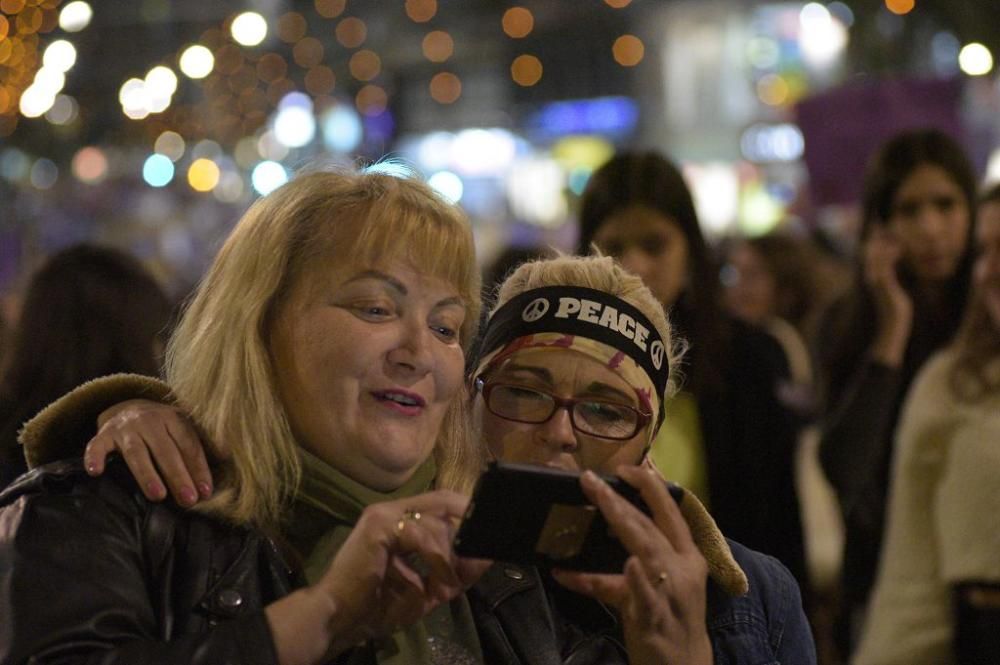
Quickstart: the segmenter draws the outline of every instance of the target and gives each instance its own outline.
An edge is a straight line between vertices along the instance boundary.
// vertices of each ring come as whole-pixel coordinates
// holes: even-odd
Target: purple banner
[[[964,143],[964,134],[960,116],[962,85],[961,79],[895,79],[849,84],[805,99],[797,105],[797,121],[805,139],[804,159],[809,173],[811,198],[815,206],[853,203],[859,200],[866,165],[875,151],[885,140],[905,129],[932,127],[945,131]]]

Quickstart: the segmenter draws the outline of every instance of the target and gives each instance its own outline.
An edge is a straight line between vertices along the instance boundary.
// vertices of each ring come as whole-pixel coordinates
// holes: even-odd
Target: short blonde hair
[[[662,305],[640,278],[624,269],[609,256],[563,256],[526,262],[519,266],[498,288],[492,313],[520,294],[533,289],[555,286],[574,286],[595,289],[620,298],[640,310],[652,322],[663,341],[670,369],[670,374],[660,403],[664,403],[678,391],[681,378],[678,366],[685,347],[684,343],[673,335],[671,325]]]
[[[203,509],[235,522],[272,527],[278,525],[288,501],[298,488],[301,476],[297,446],[278,392],[268,345],[272,323],[282,305],[304,274],[329,260],[367,267],[399,259],[455,286],[467,310],[459,335],[464,350],[475,336],[480,306],[480,281],[470,224],[461,210],[441,198],[422,181],[369,172],[323,170],[305,172],[253,204],[233,230],[197,290],[168,345],[165,374],[178,402],[188,410],[223,461],[216,495]],[[435,447],[439,486],[465,490],[478,472],[482,460],[467,438],[467,406],[459,397],[446,414]]]

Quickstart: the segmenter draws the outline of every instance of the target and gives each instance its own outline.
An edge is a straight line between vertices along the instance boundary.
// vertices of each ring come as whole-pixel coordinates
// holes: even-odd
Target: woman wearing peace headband
[[[473,373],[476,420],[493,456],[505,461],[613,473],[640,487],[654,514],[649,519],[594,478],[587,477],[584,487],[635,555],[621,575],[557,574],[559,585],[548,572],[505,565],[494,566],[467,592],[484,652],[504,653],[508,663],[574,662],[579,663],[714,662],[755,664],[761,662],[812,663],[816,657],[794,580],[777,561],[725,540],[694,496],[686,493],[678,509],[658,476],[638,467],[659,423],[662,401],[675,391],[677,357],[664,310],[641,281],[605,257],[564,257],[521,265],[501,286],[498,306],[487,327],[481,357]],[[103,452],[129,437],[153,451],[162,467],[185,464],[175,444],[159,435],[169,427],[180,439],[196,437],[168,406],[135,403],[111,418],[91,445],[87,456],[99,471]],[[156,472],[148,463],[139,474]]]
[[[536,572],[546,590],[554,621],[595,628],[591,618],[602,605],[613,608],[621,627],[599,633],[622,639],[630,663],[814,663],[815,650],[794,579],[778,561],[725,539],[694,495],[686,492],[678,507],[653,467],[641,464],[663,418],[663,404],[677,389],[679,352],[662,306],[642,281],[606,257],[562,257],[523,264],[498,288],[497,304],[487,323],[473,377],[475,393],[474,415],[491,455],[499,460],[573,470],[615,473],[640,490],[653,515],[647,517],[592,474],[583,473],[584,491],[603,513],[631,555],[621,575],[555,572],[556,586],[545,571]],[[496,565],[469,592],[473,601],[497,578]],[[598,600],[594,606],[579,593]],[[567,595],[560,585],[576,592]]]

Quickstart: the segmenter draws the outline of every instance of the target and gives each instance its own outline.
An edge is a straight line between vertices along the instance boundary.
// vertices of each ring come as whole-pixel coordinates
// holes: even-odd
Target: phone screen
[[[455,551],[460,555],[529,565],[595,572],[621,572],[628,554],[596,507],[587,499],[580,486],[578,473],[527,465],[493,462],[480,478],[455,541]],[[648,514],[649,510],[635,488],[616,477],[604,475],[604,480],[629,501]],[[670,493],[679,501],[684,492],[676,486],[670,486]]]

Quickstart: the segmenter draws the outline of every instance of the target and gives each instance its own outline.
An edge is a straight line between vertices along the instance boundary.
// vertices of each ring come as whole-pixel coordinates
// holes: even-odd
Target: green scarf
[[[432,489],[436,471],[434,460],[430,458],[419,467],[413,477],[398,489],[387,493],[375,491],[352,480],[312,454],[300,449],[303,472],[303,479],[284,533],[296,551],[303,557],[305,578],[311,585],[321,577],[349,534],[364,508],[371,504],[414,496]],[[377,640],[348,661],[351,665],[369,662],[373,651],[377,665],[449,664],[472,665],[483,662],[477,633],[466,597],[462,594],[449,603],[438,607],[420,621],[402,629],[387,638]]]

